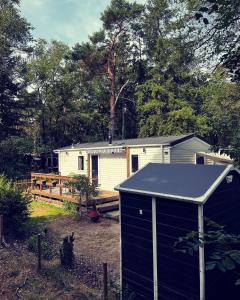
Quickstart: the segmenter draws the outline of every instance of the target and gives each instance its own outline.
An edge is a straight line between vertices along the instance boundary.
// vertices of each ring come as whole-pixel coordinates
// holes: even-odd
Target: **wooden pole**
[[[107,263],[103,263],[103,298],[104,300],[108,300],[108,276],[107,267]]]
[[[3,243],[3,215],[0,215],[0,245],[4,244]]]
[[[41,234],[38,234],[38,271],[41,270]]]

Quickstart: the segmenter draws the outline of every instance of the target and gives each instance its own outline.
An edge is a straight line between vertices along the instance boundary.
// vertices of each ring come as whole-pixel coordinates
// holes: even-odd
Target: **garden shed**
[[[125,181],[116,188],[120,193],[121,250],[121,285],[123,291],[128,290],[134,292],[136,299],[182,300],[186,299],[211,300],[236,300],[240,298],[240,287],[235,285],[235,276],[233,272],[224,273],[217,270],[205,271],[205,267],[210,251],[209,246],[200,247],[196,254],[192,256],[178,252],[174,244],[179,238],[193,231],[202,235],[206,229],[206,220],[209,219],[226,226],[226,231],[234,233],[240,233],[240,176],[238,170],[231,165],[201,165],[179,164],[166,164],[150,163]]]

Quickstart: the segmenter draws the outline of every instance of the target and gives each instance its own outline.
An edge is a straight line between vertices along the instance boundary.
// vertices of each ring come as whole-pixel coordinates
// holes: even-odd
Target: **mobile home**
[[[201,139],[191,134],[176,136],[167,136],[120,140],[111,143],[105,142],[88,143],[78,144],[55,150],[59,158],[59,171],[61,175],[66,176],[72,173],[86,175],[97,183],[100,189],[109,191],[114,190],[114,187],[150,162],[157,163],[187,163],[196,164],[196,153],[202,152],[206,153],[210,150],[210,145]]]

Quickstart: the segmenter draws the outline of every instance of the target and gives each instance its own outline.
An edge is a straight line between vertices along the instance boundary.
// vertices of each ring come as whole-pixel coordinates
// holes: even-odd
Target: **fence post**
[[[3,243],[3,215],[0,215],[0,245],[4,244]]]
[[[108,276],[107,267],[107,263],[103,263],[103,298],[104,300],[108,300]]]
[[[38,271],[41,270],[41,234],[38,234]]]

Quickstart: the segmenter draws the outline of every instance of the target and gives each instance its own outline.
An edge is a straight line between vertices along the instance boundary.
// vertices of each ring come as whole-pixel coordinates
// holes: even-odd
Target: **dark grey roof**
[[[194,202],[204,202],[210,189],[212,189],[218,180],[222,181],[222,180],[233,166],[231,165],[226,166],[222,165],[205,165],[183,164],[164,164],[150,163],[116,188],[117,190],[124,191],[137,192],[137,193],[168,198],[172,198],[180,200],[188,200]]]
[[[185,135],[171,136],[163,136],[153,137],[141,138],[131,139],[119,140],[113,141],[112,145],[110,146],[123,146],[123,147],[127,146],[140,145],[138,146],[145,145],[159,145],[166,144],[173,145],[181,142],[190,138],[194,136],[194,134],[183,134]],[[77,144],[70,146],[58,149],[57,150],[78,149],[82,149],[104,147],[108,147],[109,145],[108,141],[102,141],[104,142],[99,142],[87,143]]]

